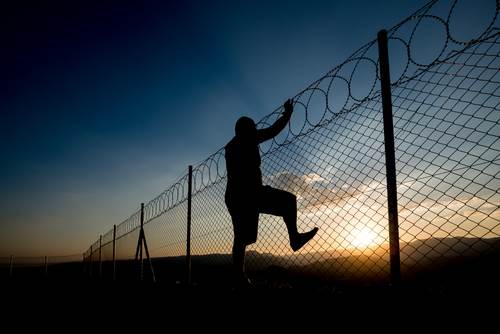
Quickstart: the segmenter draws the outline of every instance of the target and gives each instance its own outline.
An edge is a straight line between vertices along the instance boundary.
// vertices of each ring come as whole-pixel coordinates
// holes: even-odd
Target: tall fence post
[[[99,242],[99,278],[102,278],[102,235],[100,235]]]
[[[142,282],[143,278],[143,254],[142,235],[143,231],[144,213],[144,203],[141,203],[140,225],[140,234],[139,238],[140,248],[140,279]]]
[[[47,276],[48,276],[48,258],[46,255],[44,258],[44,275]]]
[[[187,235],[186,258],[186,282],[188,286],[191,285],[191,215],[192,193],[192,165],[189,165],[188,180],[188,197],[187,220]]]
[[[116,259],[115,255],[116,251],[116,223],[113,227],[113,241],[112,248],[113,246],[112,253],[112,263],[113,269],[112,267],[113,273],[113,281],[116,280]]]
[[[377,35],[378,41],[380,71],[384,130],[386,165],[387,193],[388,203],[389,233],[390,257],[390,270],[391,284],[398,285],[401,279],[400,268],[400,252],[399,241],[398,218],[397,192],[396,179],[395,150],[391,90],[388,49],[387,30],[380,30]]]
[[[9,265],[9,277],[12,277],[13,273],[14,257],[13,255],[10,256]]]
[[[92,264],[93,266],[92,261],[93,249],[93,245],[91,245],[90,250],[90,254],[89,258],[90,256],[89,265],[89,276],[92,277]]]

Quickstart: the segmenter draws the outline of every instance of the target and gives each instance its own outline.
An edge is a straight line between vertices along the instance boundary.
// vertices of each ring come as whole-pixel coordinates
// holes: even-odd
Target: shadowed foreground
[[[330,327],[339,330],[340,325],[383,329],[396,315],[400,321],[416,321],[412,326],[441,323],[450,327],[448,313],[455,318],[462,313],[468,315],[459,321],[463,324],[473,322],[477,311],[481,317],[490,317],[497,308],[488,306],[500,296],[498,288],[494,291],[484,286],[464,286],[414,285],[407,284],[399,288],[378,285],[356,286],[326,286],[311,288],[280,288],[262,285],[246,290],[235,290],[225,287],[194,286],[189,287],[141,282],[105,282],[89,281],[58,283],[48,281],[30,284],[12,283],[7,290],[3,303],[10,306],[6,312],[5,316],[20,314],[48,319],[56,315],[65,319],[74,319],[75,324],[102,326],[104,321],[113,327],[127,327],[136,323],[156,329],[160,326],[170,330],[184,325],[190,327],[202,326],[204,330],[211,328],[217,330],[244,326],[245,330],[277,324],[282,329],[294,326],[295,321],[309,317],[314,320],[309,329]],[[485,322],[477,322],[480,327]]]
[[[468,255],[464,251],[459,255],[428,257],[425,264],[418,267],[410,262],[403,266],[403,281],[399,288],[392,287],[386,277],[380,276],[380,271],[374,270],[383,266],[379,263],[370,262],[367,256],[331,258],[288,267],[281,265],[280,258],[265,254],[254,253],[250,258],[254,263],[251,275],[253,284],[252,288],[236,290],[232,287],[230,258],[229,254],[217,254],[202,256],[194,256],[192,260],[192,287],[186,287],[184,283],[185,265],[185,257],[161,258],[152,259],[157,283],[152,283],[151,275],[146,262],[144,262],[144,281],[140,281],[140,269],[138,263],[130,260],[116,262],[117,281],[111,281],[111,263],[105,261],[102,266],[102,278],[99,278],[99,265],[94,264],[92,277],[89,276],[89,267],[85,268],[81,263],[69,263],[50,266],[47,273],[40,267],[15,268],[12,278],[8,278],[6,268],[1,268],[2,285],[5,291],[14,295],[25,294],[29,297],[31,293],[46,295],[64,293],[77,295],[81,293],[83,298],[96,298],[109,293],[119,299],[129,296],[142,296],[147,299],[160,298],[183,300],[187,298],[203,299],[262,298],[303,297],[320,298],[334,302],[340,298],[368,299],[375,298],[453,298],[468,296],[481,298],[500,294],[500,251],[492,251],[488,254],[475,254],[472,249]],[[335,274],[334,268],[346,268],[348,263],[357,276],[345,271]],[[324,268],[329,268],[330,272],[326,272]],[[326,266],[325,261],[331,265]]]
[[[117,281],[112,281],[111,262],[102,263],[102,278],[99,278],[99,264],[94,262],[90,278],[89,269],[80,262],[50,265],[46,274],[42,266],[15,268],[10,279],[5,268],[1,268],[2,303],[8,306],[5,316],[32,315],[45,319],[65,315],[75,319],[75,323],[92,324],[106,320],[114,326],[129,326],[130,322],[140,321],[142,325],[172,327],[185,322],[186,316],[192,316],[187,325],[202,325],[217,329],[231,327],[226,319],[248,326],[257,326],[264,320],[284,326],[293,324],[283,319],[303,319],[308,316],[320,320],[311,325],[322,327],[333,321],[335,329],[340,324],[351,326],[370,318],[376,319],[370,326],[385,326],[388,319],[397,315],[400,320],[407,319],[413,325],[440,322],[450,326],[445,314],[452,314],[455,320],[460,313],[467,315],[459,320],[470,322],[478,312],[482,318],[498,309],[492,305],[500,296],[500,248],[494,247],[498,240],[491,240],[485,245],[490,251],[486,253],[470,246],[479,244],[475,240],[467,239],[460,240],[463,248],[460,253],[446,252],[442,248],[449,248],[450,241],[455,245],[458,239],[450,240],[432,239],[406,245],[418,249],[431,246],[437,256],[426,256],[426,262],[418,258],[406,258],[403,264],[403,283],[398,287],[391,286],[379,269],[387,266],[376,251],[371,255],[380,261],[371,261],[367,255],[324,258],[325,254],[309,254],[308,260],[300,261],[294,266],[285,266],[286,260],[269,254],[251,253],[249,257],[252,269],[251,275],[254,285],[247,289],[235,289],[231,287],[231,267],[229,254],[216,254],[192,257],[192,287],[184,286],[186,257],[154,258],[153,263],[157,282],[153,283],[145,260],[144,281],[139,281],[139,263],[129,260],[116,261]],[[351,267],[351,271],[340,271]]]
[[[13,277],[2,281],[2,303],[6,306],[5,319],[21,315],[44,322],[56,316],[81,325],[102,326],[103,322],[115,328],[138,323],[142,326],[169,329],[184,325],[189,327],[202,326],[204,330],[234,329],[234,325],[245,330],[276,324],[281,329],[294,325],[294,319],[314,319],[308,330],[329,328],[339,330],[339,326],[368,326],[373,329],[387,330],[388,321],[396,319],[411,324],[412,328],[442,323],[448,329],[457,322],[448,319],[460,320],[460,324],[471,323],[479,327],[486,322],[473,320],[490,318],[497,309],[494,304],[500,295],[500,256],[499,252],[474,257],[448,259],[435,257],[431,264],[410,275],[406,275],[401,286],[395,287],[383,281],[329,279],[319,276],[300,274],[293,269],[275,265],[253,272],[254,287],[247,289],[234,290],[227,278],[231,268],[226,255],[193,257],[193,285],[188,287],[176,281],[185,270],[185,257],[154,259],[157,283],[153,283],[146,269],[143,282],[139,281],[138,265],[132,261],[117,262],[117,281],[110,281],[109,268],[103,265],[103,279],[98,279],[95,265],[92,279],[83,270],[82,263],[63,264],[50,268],[47,277],[40,268],[18,268]],[[62,322],[55,322],[56,328]]]

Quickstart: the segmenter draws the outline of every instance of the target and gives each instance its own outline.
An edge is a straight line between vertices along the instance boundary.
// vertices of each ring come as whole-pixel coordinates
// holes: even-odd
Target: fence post
[[[46,255],[44,258],[44,272],[45,276],[48,276],[48,258]]]
[[[135,257],[135,261],[140,260],[140,280],[143,281],[143,246],[146,253],[147,258],[149,263],[152,276],[153,283],[157,282],[156,281],[154,271],[145,236],[144,227],[144,203],[141,203],[140,229],[138,241],[136,251]],[[140,258],[138,257],[140,253]]]
[[[13,273],[13,272],[14,256],[12,255],[10,256],[9,267],[9,277],[12,277]]]
[[[101,253],[102,255],[102,235],[100,235],[99,242],[99,278],[102,278],[102,258]]]
[[[188,180],[188,197],[187,220],[187,237],[186,260],[186,282],[188,286],[191,285],[191,215],[192,193],[192,165],[189,165]]]
[[[140,234],[139,238],[140,248],[140,279],[142,282],[143,278],[143,247],[142,240],[143,234],[142,236],[143,231],[144,213],[144,203],[141,203],[141,207],[140,224]]]
[[[390,256],[390,270],[391,284],[398,285],[400,281],[400,250],[399,246],[398,213],[397,196],[396,175],[395,152],[391,89],[389,65],[387,31],[382,29],[377,35],[378,43],[380,70],[383,116],[384,128],[384,135],[386,162],[387,196],[388,200],[389,234]]]
[[[92,277],[92,264],[93,266],[92,261],[93,249],[93,245],[91,245],[90,250],[90,254],[89,269],[89,276]]]
[[[116,223],[113,227],[113,251],[112,249],[113,255],[113,275],[113,281],[116,280],[116,260],[115,256],[116,244]]]

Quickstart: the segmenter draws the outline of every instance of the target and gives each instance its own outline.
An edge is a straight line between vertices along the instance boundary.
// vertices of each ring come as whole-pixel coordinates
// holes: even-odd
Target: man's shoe
[[[291,240],[290,244],[293,251],[296,251],[303,247],[306,243],[314,237],[318,230],[317,226],[310,231],[305,233],[300,233],[292,240]]]

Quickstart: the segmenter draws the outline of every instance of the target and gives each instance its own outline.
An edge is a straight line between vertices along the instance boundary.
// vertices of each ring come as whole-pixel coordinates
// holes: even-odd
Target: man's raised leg
[[[282,216],[287,227],[291,248],[295,251],[299,250],[302,247],[311,239],[312,239],[319,229],[316,227],[305,233],[299,233],[297,227],[297,200],[295,195],[286,191],[277,189],[267,186],[263,188],[262,195],[260,199],[260,212],[280,216]]]

